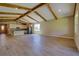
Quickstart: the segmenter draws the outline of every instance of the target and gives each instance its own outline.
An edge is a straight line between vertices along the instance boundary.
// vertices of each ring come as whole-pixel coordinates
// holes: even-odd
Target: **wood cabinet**
[[[0,33],[7,33],[8,32],[7,29],[8,29],[6,24],[0,24]]]

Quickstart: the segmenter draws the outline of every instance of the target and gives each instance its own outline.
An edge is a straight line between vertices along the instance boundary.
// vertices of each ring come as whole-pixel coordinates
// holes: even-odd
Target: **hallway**
[[[20,36],[14,36],[16,37],[11,36],[7,36],[3,34],[1,34],[0,37],[0,55],[5,56],[9,56],[7,55],[11,56],[9,55],[14,56],[23,56],[21,55],[26,56],[50,56],[48,55],[53,56],[64,56],[62,55],[69,56],[74,56],[79,55],[79,53],[76,48],[74,41],[71,39],[67,39],[54,37],[44,36],[34,34],[30,35],[31,34]]]

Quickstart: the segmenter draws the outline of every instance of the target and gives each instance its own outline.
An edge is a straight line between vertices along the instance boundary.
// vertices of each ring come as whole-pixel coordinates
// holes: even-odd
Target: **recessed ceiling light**
[[[59,9],[57,10],[60,12],[63,10]]]

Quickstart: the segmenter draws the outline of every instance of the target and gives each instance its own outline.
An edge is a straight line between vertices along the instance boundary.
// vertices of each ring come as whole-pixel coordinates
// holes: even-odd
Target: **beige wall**
[[[51,35],[49,36],[53,35],[60,36],[62,35],[67,36],[69,37],[74,35],[74,22],[73,17],[69,17],[67,18],[62,18],[57,20],[53,20],[46,22],[41,22],[40,24],[41,28],[40,32],[35,32],[34,30],[34,33],[38,34]]]
[[[75,32],[74,30],[75,34],[75,38],[74,39],[78,49],[79,51],[79,6],[78,8],[79,4],[78,3],[75,16]]]

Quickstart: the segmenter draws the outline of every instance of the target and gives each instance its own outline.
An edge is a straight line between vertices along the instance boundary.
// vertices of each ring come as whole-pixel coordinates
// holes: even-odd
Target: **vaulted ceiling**
[[[56,20],[63,17],[74,16],[74,13],[76,4],[74,3],[0,3],[0,22],[11,21],[16,21],[28,23],[35,23],[39,22],[52,20]]]

